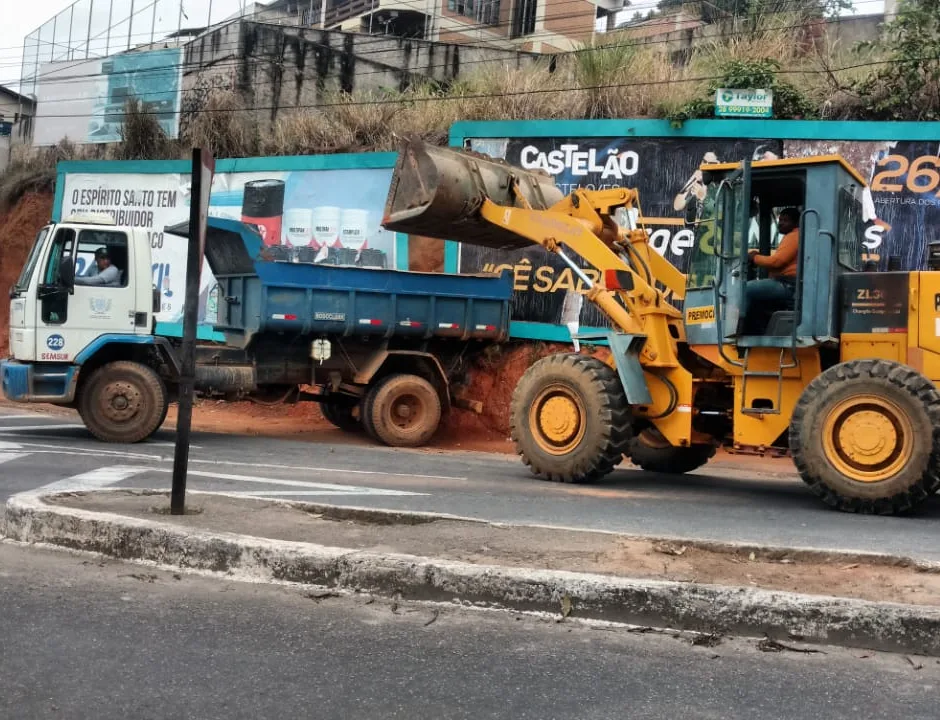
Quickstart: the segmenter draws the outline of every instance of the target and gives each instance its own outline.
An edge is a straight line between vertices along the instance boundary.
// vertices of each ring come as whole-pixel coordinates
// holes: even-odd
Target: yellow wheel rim
[[[869,483],[878,482],[891,478],[908,463],[912,455],[914,440],[913,427],[905,412],[891,401],[871,395],[861,395],[844,400],[835,406],[825,418],[823,436],[824,449],[828,459],[839,472],[856,481]]]
[[[529,411],[529,424],[534,438],[541,449],[553,455],[562,455],[574,450],[584,437],[586,415],[583,403],[577,393],[567,386],[556,384],[543,389],[535,399]]]

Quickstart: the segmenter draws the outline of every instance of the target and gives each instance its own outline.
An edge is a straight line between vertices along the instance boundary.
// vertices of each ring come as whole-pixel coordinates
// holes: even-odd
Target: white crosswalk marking
[[[78,424],[44,424],[42,425],[18,425],[4,426],[0,427],[0,434],[16,433],[17,432],[41,430],[64,429],[69,429],[84,428],[84,425]]]
[[[301,488],[303,492],[292,491],[280,493],[285,495],[298,494],[346,495],[377,495],[400,496],[422,496],[428,494],[388,489],[326,483],[322,483],[253,476],[228,474],[194,470],[189,469],[188,477],[200,477],[241,482],[283,486]],[[278,491],[244,491],[245,493],[258,495],[275,493]],[[172,468],[154,468],[155,472],[172,473]]]
[[[149,471],[148,467],[108,466],[70,477],[44,486],[34,492],[39,493],[47,493],[92,490],[115,484],[135,475]]]

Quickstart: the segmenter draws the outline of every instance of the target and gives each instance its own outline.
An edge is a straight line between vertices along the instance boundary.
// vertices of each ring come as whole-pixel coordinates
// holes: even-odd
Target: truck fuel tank
[[[400,149],[390,185],[382,223],[384,229],[415,235],[451,240],[498,249],[524,248],[532,245],[530,241],[480,218],[479,210],[485,198],[501,206],[525,207],[515,195],[518,190],[533,209],[545,210],[565,197],[549,175],[540,171],[528,171],[480,154],[456,149],[431,146],[419,140],[406,140]],[[512,188],[511,177],[517,181],[517,191]]]

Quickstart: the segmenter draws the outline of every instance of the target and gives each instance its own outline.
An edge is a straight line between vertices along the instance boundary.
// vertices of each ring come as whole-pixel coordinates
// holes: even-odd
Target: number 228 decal
[[[64,348],[65,342],[63,336],[58,334],[49,335],[46,341],[47,347],[51,350],[60,350]]]

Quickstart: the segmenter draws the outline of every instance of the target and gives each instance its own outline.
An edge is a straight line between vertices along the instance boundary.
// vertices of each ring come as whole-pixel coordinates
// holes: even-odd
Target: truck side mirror
[[[64,255],[59,262],[58,275],[58,281],[61,286],[67,289],[71,292],[74,290],[74,263],[72,257],[68,255]]]

